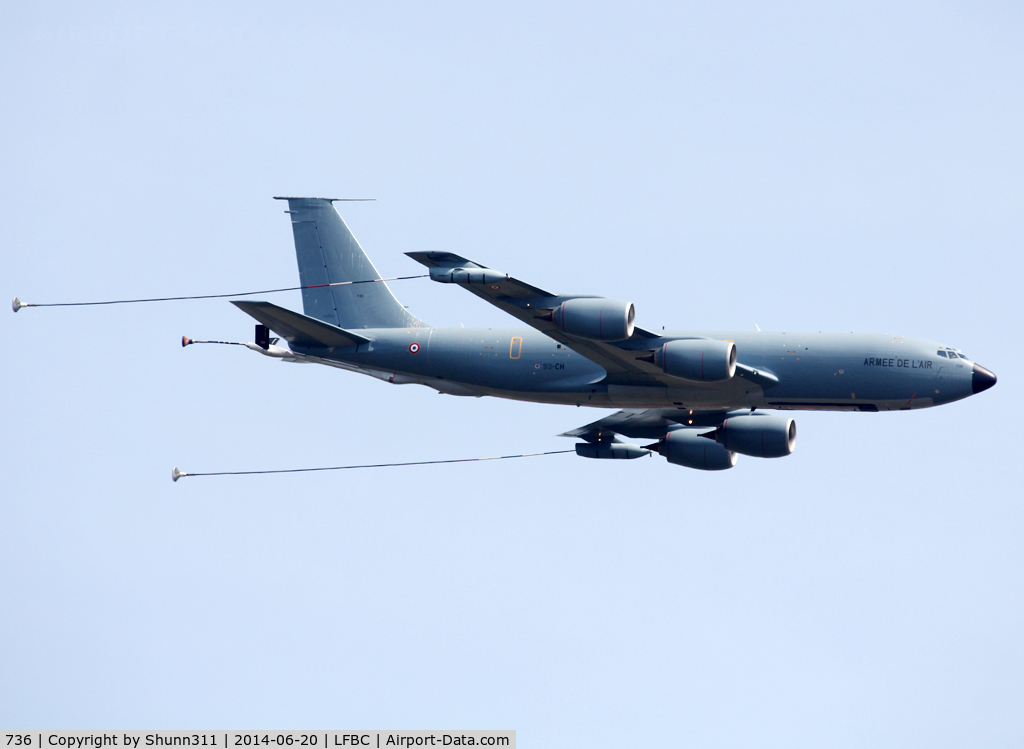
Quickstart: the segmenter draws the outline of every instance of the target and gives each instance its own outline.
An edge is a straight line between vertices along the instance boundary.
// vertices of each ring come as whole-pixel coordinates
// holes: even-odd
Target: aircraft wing
[[[410,252],[408,256],[429,268],[432,280],[458,285],[589,359],[606,370],[609,384],[636,385],[692,386],[694,384],[666,374],[652,361],[643,361],[641,357],[647,357],[663,343],[661,336],[637,327],[628,340],[609,342],[580,337],[564,332],[552,318],[552,311],[569,299],[600,298],[594,295],[558,295],[543,290],[503,273],[487,268],[460,256],[445,252]],[[737,376],[765,387],[777,384],[778,380],[774,376],[737,363]]]
[[[612,343],[583,338],[563,332],[555,322],[544,317],[550,317],[550,311],[569,299],[586,298],[599,298],[592,295],[559,295],[551,293],[453,254],[442,252],[411,252],[408,256],[431,269],[431,279],[449,282],[446,270],[465,269],[470,271],[469,282],[454,282],[528,325],[542,332],[601,366],[608,372],[610,379],[625,384],[652,384],[653,380],[665,381],[675,379],[666,375],[652,362],[638,361],[637,357],[647,355],[660,345],[658,335],[635,326],[631,339]],[[481,276],[487,283],[474,282],[475,269],[480,269]]]
[[[682,427],[704,428],[720,426],[729,416],[749,414],[748,408],[736,411],[716,410],[707,410],[701,411],[682,408],[664,408],[662,409],[624,409],[584,426],[566,432],[558,436],[578,438],[590,442],[606,442],[618,435],[636,439],[659,439],[669,432]]]

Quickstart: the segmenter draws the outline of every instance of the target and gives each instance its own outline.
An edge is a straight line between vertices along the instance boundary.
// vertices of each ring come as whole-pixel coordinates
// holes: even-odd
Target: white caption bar
[[[422,747],[504,747],[515,749],[517,733],[513,730],[412,730],[408,731],[380,730],[312,731],[231,731],[217,730],[195,731],[24,731],[5,730],[0,733],[0,749],[104,749],[111,746],[120,749],[142,749],[162,747],[215,747],[219,749],[272,749],[278,747],[290,747],[294,749],[336,749],[340,747],[368,747],[379,749]]]

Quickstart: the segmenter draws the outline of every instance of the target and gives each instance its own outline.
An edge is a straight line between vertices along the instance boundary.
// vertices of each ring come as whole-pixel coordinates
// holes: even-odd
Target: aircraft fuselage
[[[667,384],[658,377],[643,378],[626,372],[612,373],[549,337],[530,328],[410,328],[361,330],[371,343],[345,349],[317,350],[316,356],[362,369],[392,374],[392,383],[416,382],[456,395],[486,395],[533,402],[626,408],[674,407],[708,409],[754,407],[772,409],[881,411],[923,408],[959,400],[978,391],[978,376],[974,364],[934,341],[895,335],[700,331],[663,331],[661,341],[695,336],[735,342],[740,363],[775,376],[779,383],[764,385],[738,375],[726,383]],[[637,348],[637,357],[648,352]]]

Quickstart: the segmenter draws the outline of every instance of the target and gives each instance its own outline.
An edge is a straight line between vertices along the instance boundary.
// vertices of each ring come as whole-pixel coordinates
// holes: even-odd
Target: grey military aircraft
[[[873,412],[925,408],[956,401],[994,386],[996,376],[955,349],[924,339],[890,335],[696,331],[649,332],[636,325],[633,303],[596,296],[552,294],[497,270],[448,252],[412,252],[407,255],[426,267],[432,281],[460,286],[511,315],[528,328],[434,328],[407,311],[381,279],[329,198],[286,197],[299,265],[304,315],[261,300],[232,302],[258,321],[255,341],[244,345],[267,356],[290,361],[317,363],[369,375],[393,384],[419,384],[455,396],[492,396],[534,402],[623,409],[562,435],[577,438],[576,454],[593,459],[631,459],[657,452],[673,464],[704,470],[731,469],[740,454],[765,458],[784,457],[795,450],[796,430],[794,419],[764,411],[820,410]]]

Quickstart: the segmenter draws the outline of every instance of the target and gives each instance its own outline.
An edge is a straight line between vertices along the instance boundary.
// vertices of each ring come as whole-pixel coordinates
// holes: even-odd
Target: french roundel
[[[420,351],[420,345],[417,341],[410,344],[408,349],[410,353],[415,354]]]

